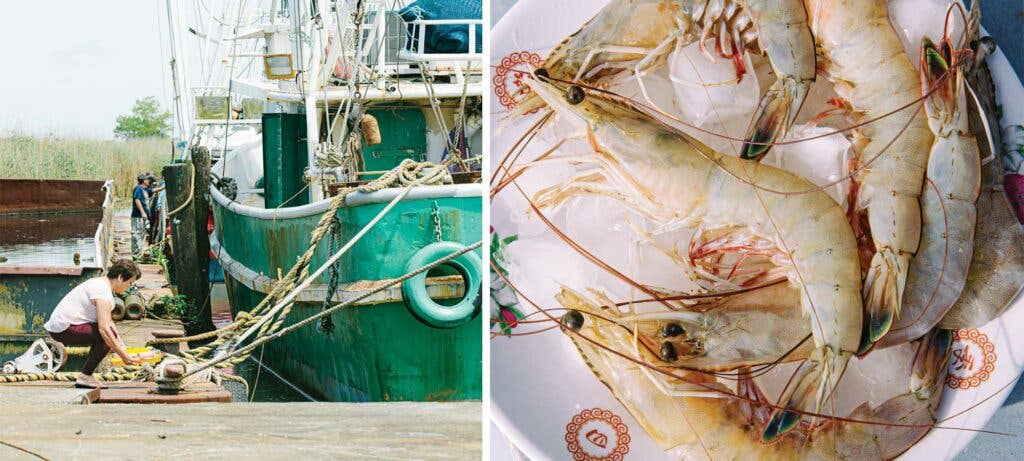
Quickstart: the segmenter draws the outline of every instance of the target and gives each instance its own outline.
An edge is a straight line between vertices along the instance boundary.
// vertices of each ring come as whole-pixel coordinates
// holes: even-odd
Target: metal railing
[[[483,20],[460,19],[434,20],[417,19],[406,23],[409,27],[408,40],[405,48],[398,53],[401,59],[420,62],[482,61],[483,56],[482,51],[477,51],[477,33],[478,27],[482,32]],[[469,31],[467,52],[463,53],[427,53],[426,48],[426,35],[429,27],[444,25],[465,25]]]

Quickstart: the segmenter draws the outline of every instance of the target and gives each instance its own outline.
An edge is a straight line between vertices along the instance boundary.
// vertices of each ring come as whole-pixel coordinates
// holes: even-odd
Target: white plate
[[[572,425],[573,417],[588,409],[603,409],[620,418],[610,423],[594,419],[589,424],[608,433],[607,448],[624,443],[629,447],[625,459],[665,459],[664,453],[585,365],[569,340],[556,329],[542,334],[513,338],[498,337],[491,341],[491,377],[492,417],[505,435],[531,459],[572,459],[567,433],[580,429]],[[492,82],[494,91],[490,107],[493,124],[491,147],[493,166],[534,119],[525,119],[504,127],[502,117],[521,76],[517,72],[528,71],[543,60],[551,48],[595,14],[607,2],[590,0],[520,0],[496,26],[491,33]],[[1003,402],[1024,367],[1024,335],[1012,336],[1012,325],[1024,325],[1024,301],[1020,296],[1001,317],[980,329],[959,331],[954,349],[961,358],[973,358],[969,374],[964,361],[954,359],[955,375],[974,377],[963,381],[947,380],[939,419],[976,405],[975,409],[941,424],[946,427],[981,429]],[[491,218],[494,231],[503,237],[517,233],[525,243],[513,253],[530,255],[531,280],[541,281],[521,288],[539,304],[552,305],[555,282],[580,287],[596,273],[573,252],[553,238],[540,238],[548,232],[543,226],[522,216],[526,203],[510,187],[493,200]],[[1001,50],[988,59],[998,88],[1003,110],[1003,126],[1024,125],[1024,90]],[[952,459],[978,434],[970,430],[935,429],[900,459]],[[600,232],[610,241],[627,241],[630,235],[623,226],[596,227],[589,233]],[[528,190],[534,190],[543,181],[525,174],[520,182]],[[562,227],[572,220],[571,211],[548,216]],[[587,234],[589,226],[575,226],[573,235]],[[907,24],[907,28],[918,31],[920,25]],[[525,312],[533,311],[522,302],[521,307]],[[601,451],[591,444],[588,449]],[[632,255],[618,255],[628,260]]]

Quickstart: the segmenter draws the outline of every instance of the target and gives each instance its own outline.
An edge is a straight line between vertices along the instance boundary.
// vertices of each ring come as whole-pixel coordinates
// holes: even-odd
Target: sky
[[[0,25],[0,63],[0,137],[14,133],[43,136],[112,139],[116,116],[129,113],[135,99],[154,95],[166,110],[170,95],[169,49],[166,22],[165,0],[106,0],[87,2],[76,0],[53,0],[44,2],[4,1],[4,13]]]

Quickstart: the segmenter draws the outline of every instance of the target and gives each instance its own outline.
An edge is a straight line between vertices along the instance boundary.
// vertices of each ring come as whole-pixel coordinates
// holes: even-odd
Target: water
[[[310,401],[307,398],[265,368],[261,369],[254,357],[232,367],[235,374],[245,379],[249,384],[250,401],[255,402],[299,402]]]
[[[290,385],[276,376],[265,368],[261,368],[258,363],[259,350],[256,350],[247,360],[233,367],[234,373],[247,381],[249,385],[249,399],[254,402],[297,402],[310,401],[305,396]],[[232,322],[227,292],[223,283],[213,283],[211,287],[211,307],[213,311],[213,323],[218,328],[226,326]]]
[[[102,212],[93,213],[45,213],[26,215],[0,215],[0,255],[7,260],[0,259],[0,266],[26,266],[75,267],[74,254],[80,254],[79,266],[96,267],[96,250],[94,237],[102,218]]]

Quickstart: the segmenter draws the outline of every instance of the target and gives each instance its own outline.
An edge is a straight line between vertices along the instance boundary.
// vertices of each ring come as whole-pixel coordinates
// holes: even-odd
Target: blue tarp
[[[224,275],[223,270],[218,261],[218,260],[211,258],[209,262],[209,283],[224,283]]]
[[[456,19],[473,19],[478,20],[482,18],[482,0],[418,0],[398,12],[404,21],[412,21],[418,19],[433,20]],[[425,52],[430,53],[468,53],[469,39],[468,26],[452,25],[427,26],[425,37]],[[476,52],[482,52],[482,26],[475,26],[475,44]]]

